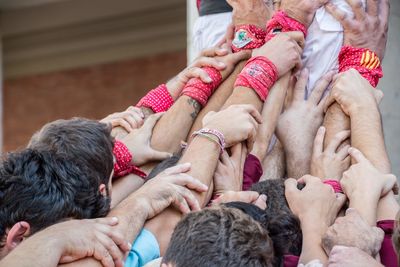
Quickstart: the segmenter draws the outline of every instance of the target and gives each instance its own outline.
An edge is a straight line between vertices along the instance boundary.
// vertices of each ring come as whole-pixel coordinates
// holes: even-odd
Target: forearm
[[[191,170],[187,173],[200,181],[204,184],[209,186],[208,192],[200,193],[192,191],[198,200],[202,208],[209,202],[212,191],[212,183],[213,175],[217,165],[220,152],[220,148],[216,143],[212,142],[205,138],[199,136],[194,138],[188,147],[187,150],[178,163],[184,163],[191,162]],[[170,207],[146,223],[145,228],[152,232],[157,239],[158,243],[159,243],[161,255],[164,254],[168,246],[170,238],[176,225],[182,217],[182,214]]]
[[[232,73],[218,88],[213,94],[210,98],[205,107],[201,110],[194,123],[190,131],[187,139],[190,139],[190,135],[195,131],[199,130],[202,126],[202,121],[204,117],[207,113],[211,111],[215,111],[215,112],[219,111],[226,101],[230,96],[233,92],[234,84],[238,75],[243,68],[246,62],[242,61],[243,62],[238,63]]]
[[[180,151],[180,147],[181,141],[185,141],[189,131],[201,108],[198,102],[187,96],[182,95],[175,103],[162,117],[154,128],[151,143],[151,147],[160,151],[166,151],[172,153]]]
[[[312,145],[308,146],[301,148],[296,146],[296,151],[294,151],[289,148],[285,147],[286,166],[287,176],[291,178],[298,179],[307,174],[310,174],[311,155],[312,151]],[[312,142],[304,142],[304,144],[312,144]]]
[[[48,237],[41,238],[39,233],[35,235],[28,239],[23,242],[9,254],[5,258],[1,260],[0,267],[18,266],[19,267],[48,267],[57,266],[62,253],[62,246],[60,246],[60,242],[58,240],[54,240]]]
[[[351,145],[359,150],[364,154],[366,158],[370,160],[373,165],[383,173],[391,173],[391,168],[385,145],[383,132],[380,113],[378,107],[370,106],[355,112],[351,116]]]
[[[321,237],[319,233],[312,227],[302,227],[302,239],[303,237],[302,245],[302,249],[299,261],[299,263],[306,264],[314,260],[318,260],[325,266],[326,266],[328,259],[328,257],[324,251],[321,245]]]
[[[354,192],[349,198],[349,208],[353,208],[357,210],[362,218],[370,225],[372,226],[376,226],[377,216],[377,208],[379,200],[379,195],[377,196],[368,192]]]
[[[250,152],[254,155],[262,162],[266,155],[272,136],[275,131],[280,114],[281,114],[286,95],[287,89],[289,85],[290,74],[288,73],[283,77],[276,82],[270,91],[268,97],[265,102],[262,111],[262,115],[263,121],[258,130],[253,150]]]
[[[232,94],[227,100],[223,106],[222,109],[224,109],[232,105],[241,104],[249,104],[251,105],[259,111],[261,111],[263,103],[262,101],[254,90],[250,88],[244,87],[238,86],[240,87],[235,87]]]
[[[263,176],[261,177],[260,181],[264,180],[273,179],[280,179],[284,178],[286,169],[285,158],[285,154],[282,146],[278,139],[277,142],[274,146],[271,152],[267,155],[262,163],[263,172],[264,172]]]
[[[144,183],[144,179],[138,176],[133,174],[129,174],[129,175],[119,178],[112,184],[112,195],[111,208],[114,208],[116,206],[133,192],[140,188]]]

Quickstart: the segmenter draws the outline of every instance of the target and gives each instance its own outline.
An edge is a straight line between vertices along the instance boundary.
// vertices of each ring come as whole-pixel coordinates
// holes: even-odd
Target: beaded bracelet
[[[226,145],[224,136],[220,131],[206,128],[203,128],[193,133],[192,136],[196,136],[199,135],[205,137],[211,141],[215,142],[216,143],[220,146],[221,152],[222,153],[225,148]],[[211,135],[217,138],[215,139],[214,139],[208,135]]]

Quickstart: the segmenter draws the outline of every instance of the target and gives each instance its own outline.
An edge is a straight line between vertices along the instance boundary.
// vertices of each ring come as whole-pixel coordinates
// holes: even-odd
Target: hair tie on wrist
[[[335,193],[343,193],[343,191],[339,181],[330,179],[331,180],[325,180],[323,183],[331,186],[333,189]]]

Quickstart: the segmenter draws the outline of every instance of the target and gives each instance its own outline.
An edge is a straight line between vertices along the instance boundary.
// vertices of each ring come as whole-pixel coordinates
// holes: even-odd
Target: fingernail
[[[117,217],[113,217],[111,218],[112,222],[116,222],[114,223],[118,222],[118,218]]]
[[[218,65],[222,67],[225,67],[227,65],[225,63],[221,62],[219,62]]]
[[[131,250],[132,246],[132,244],[128,242],[127,245],[128,243],[129,250]]]
[[[209,77],[208,77],[204,80],[207,80],[205,81],[209,83],[212,82],[212,79]]]
[[[261,194],[260,197],[261,200],[265,202],[267,201],[267,196],[265,194]]]

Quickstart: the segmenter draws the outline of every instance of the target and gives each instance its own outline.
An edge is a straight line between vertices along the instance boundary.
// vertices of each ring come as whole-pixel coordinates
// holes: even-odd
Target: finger
[[[133,106],[129,106],[127,109],[128,112],[132,114],[134,113],[139,115],[140,117],[144,119],[145,117],[145,116],[142,110],[139,108]]]
[[[306,86],[308,82],[309,72],[306,68],[302,70],[294,88],[293,95],[293,102],[305,101],[304,100],[305,96]]]
[[[361,0],[347,0],[348,3],[351,7],[355,17],[358,21],[361,21],[365,19],[365,15],[366,15],[363,4]]]
[[[197,211],[201,209],[199,202],[196,197],[195,197],[191,191],[185,188],[181,187],[180,189],[180,193],[181,195],[184,199],[187,204],[190,208],[191,211]]]
[[[120,126],[125,129],[128,133],[130,133],[134,130],[133,129],[129,123],[125,120],[121,118],[117,118],[119,119],[114,120],[113,119],[111,123],[113,128],[119,126]]]
[[[341,10],[330,2],[328,2],[325,6],[326,10],[337,20],[341,23],[344,28],[346,29],[351,27],[351,22],[349,18],[348,17],[347,13]]]
[[[205,83],[210,83],[212,82],[212,78],[210,77],[206,71],[201,68],[197,67],[191,67],[184,73],[185,79],[184,77],[185,81],[187,81],[192,78],[198,78],[204,82]]]
[[[230,47],[235,36],[235,26],[232,24],[230,24],[227,28],[227,30],[225,36],[225,43],[229,45]]]
[[[332,154],[336,153],[336,151],[343,141],[350,137],[350,131],[348,130],[344,131],[342,131],[336,134],[326,148],[325,151]]]
[[[306,185],[313,182],[321,182],[320,178],[315,177],[310,175],[306,175],[302,177],[298,180],[298,183],[304,183]]]
[[[261,194],[253,204],[264,210],[267,208],[267,196],[263,194]]]
[[[231,148],[231,159],[235,162],[239,162],[242,156],[242,152],[243,148],[242,150],[243,147],[241,143],[239,143],[235,145]]]
[[[234,52],[231,56],[233,60],[233,62],[235,65],[239,62],[243,60],[249,59],[251,56],[251,50],[242,50],[242,51],[235,53]]]
[[[202,182],[195,178],[187,174],[183,173],[175,175],[172,179],[171,177],[171,182],[177,185],[184,186],[193,190],[195,190],[199,192],[204,192],[208,190],[208,186],[202,183]]]
[[[389,16],[390,6],[390,1],[388,0],[380,0],[379,3],[379,20],[382,25],[385,25],[385,29],[387,29],[388,20]]]
[[[167,169],[162,172],[162,174],[166,175],[170,175],[184,173],[188,172],[191,168],[191,163],[182,163]]]
[[[223,44],[217,44],[217,46],[215,47],[209,48],[202,51],[201,54],[202,57],[208,57],[223,56],[227,54],[228,54],[229,51],[227,49],[221,48],[219,47]],[[223,39],[224,41],[226,40],[224,39]]]
[[[115,267],[114,261],[108,250],[104,247],[102,243],[98,242],[95,242],[95,247],[93,255],[93,257],[102,263],[103,267]]]
[[[151,148],[151,156],[152,154],[151,158],[155,161],[161,161],[172,157],[174,155],[168,152],[164,152],[155,150]]]
[[[150,115],[147,119],[143,125],[142,129],[147,132],[151,135],[154,127],[158,121],[162,116],[165,113],[155,113],[157,114]]]
[[[108,252],[111,256],[113,258],[114,262],[118,260],[123,260],[123,259],[125,252],[125,250],[123,254],[120,250],[116,243],[108,236],[103,234],[98,234],[97,237],[98,241],[106,248]]]
[[[336,208],[336,213],[337,215],[345,203],[347,198],[346,199],[346,195],[341,193],[336,193],[336,206],[335,204]]]
[[[183,214],[186,214],[190,212],[190,208],[187,202],[184,197],[180,194],[178,193],[175,198],[173,202],[173,205],[179,209]]]
[[[262,123],[262,117],[260,113],[259,113],[257,109],[256,109],[251,105],[241,105],[246,112],[250,113],[255,120],[260,124]]]
[[[322,104],[324,109],[325,114],[326,112],[329,108],[330,106],[336,102],[336,98],[335,100],[333,92],[333,86],[331,90],[331,91],[327,97],[325,97],[325,99]]]
[[[364,163],[371,164],[367,158],[362,154],[362,152],[357,149],[353,147],[350,147],[348,151],[353,160],[355,160],[356,163]]]
[[[247,203],[252,203],[256,201],[259,197],[261,195],[257,192],[253,191],[239,191],[241,192],[237,192],[238,200],[236,201],[239,201]]]
[[[331,71],[324,75],[317,83],[311,95],[310,96],[309,101],[310,101],[316,105],[318,105],[319,104],[323,94],[328,86],[332,80],[332,78],[335,73],[336,72]]]
[[[225,149],[224,149],[221,155],[220,156],[221,161],[223,165],[227,166],[229,165],[230,159],[229,155]]]
[[[140,126],[139,124],[141,123],[141,120],[143,124],[144,120],[140,118],[139,118],[138,122],[134,117],[130,115],[126,115],[124,118],[130,125],[132,129],[136,129],[141,127]]]
[[[340,149],[337,153],[338,158],[341,160],[345,160],[348,155],[349,155],[348,151],[350,147],[350,145],[347,145],[341,148]]]
[[[323,153],[323,146],[326,130],[324,126],[321,126],[318,130],[317,134],[314,141],[313,153],[313,157],[317,157]]]
[[[133,117],[137,124],[138,125],[137,128],[140,128],[144,123],[144,118],[138,113],[134,113],[130,115]]]
[[[225,63],[220,61],[215,58],[209,57],[202,57],[200,58],[194,62],[192,66],[195,67],[202,67],[206,66],[213,67],[219,70],[222,70],[226,68],[226,64]]]
[[[94,222],[100,224],[104,224],[112,226],[114,226],[118,224],[119,220],[117,217],[105,217],[103,218],[98,218],[94,219]]]
[[[378,16],[379,5],[377,4],[380,2],[382,2],[382,0],[367,0],[366,2],[367,12],[369,15],[374,17]]]
[[[300,47],[304,47],[304,34],[302,32],[298,31],[293,31],[291,32],[285,32],[285,34],[289,36],[292,39],[298,43]]]
[[[292,193],[293,192],[297,192],[299,191],[297,187],[298,182],[297,181],[297,180],[292,178],[288,178],[287,180],[286,178],[284,185],[285,183],[285,193],[286,197],[287,195]]]

